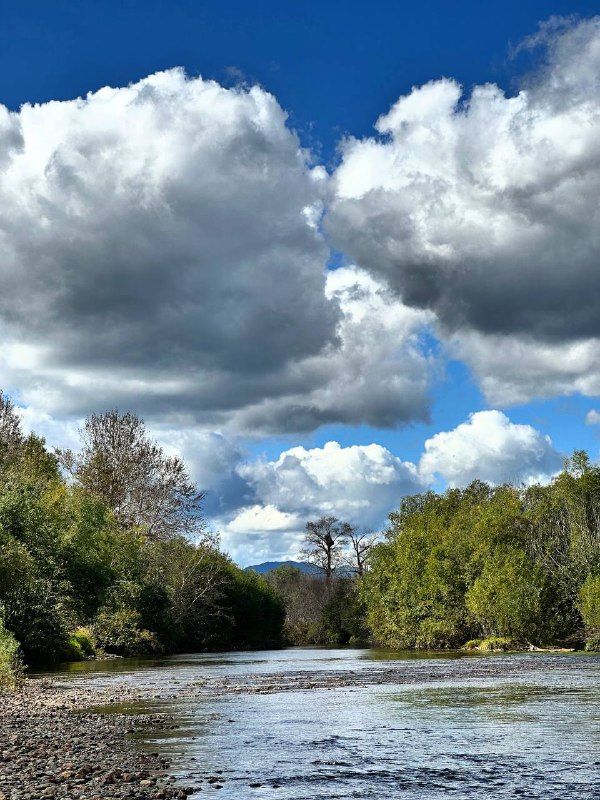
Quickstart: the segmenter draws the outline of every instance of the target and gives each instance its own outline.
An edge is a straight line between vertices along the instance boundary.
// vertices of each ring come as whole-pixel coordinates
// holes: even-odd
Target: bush
[[[578,604],[586,631],[589,635],[600,634],[600,576],[591,576],[590,574],[583,584],[579,592],[579,602]]]
[[[487,652],[505,652],[523,650],[524,648],[523,644],[506,637],[492,636],[480,642],[477,648],[479,650]]]
[[[12,688],[22,679],[23,669],[18,642],[12,634],[4,628],[2,616],[0,613],[0,688],[6,688],[7,687]]]
[[[96,650],[95,640],[91,631],[87,628],[79,627],[70,638],[65,647],[63,656],[65,661],[80,661],[95,656]]]
[[[114,612],[104,611],[99,614],[93,628],[94,633],[98,647],[105,652],[117,655],[128,656],[158,654],[162,652],[162,647],[155,635],[149,631],[141,627],[141,618],[139,613],[129,610],[122,610]]]
[[[96,641],[90,629],[85,627],[78,627],[74,634],[72,640],[76,641],[85,657],[93,657],[96,652]]]

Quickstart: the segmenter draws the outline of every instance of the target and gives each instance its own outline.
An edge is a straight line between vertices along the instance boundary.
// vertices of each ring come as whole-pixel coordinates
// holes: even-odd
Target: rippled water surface
[[[128,660],[89,664],[56,677],[61,681],[96,686],[125,681],[156,688],[157,699],[140,705],[137,711],[166,711],[174,715],[177,728],[153,735],[143,745],[167,753],[177,774],[192,786],[204,781],[197,797],[282,800],[328,798],[578,798],[600,798],[600,657],[580,654],[533,654],[474,656],[419,655],[365,650],[327,649],[291,649],[267,652],[185,656],[142,662]],[[220,788],[205,781],[208,775],[217,777]]]

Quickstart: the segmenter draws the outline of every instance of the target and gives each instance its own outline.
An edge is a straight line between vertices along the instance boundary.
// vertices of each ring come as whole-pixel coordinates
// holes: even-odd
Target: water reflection
[[[600,682],[600,660],[595,656],[530,654],[511,656],[397,653],[369,650],[293,649],[273,652],[183,656],[168,659],[128,660],[72,665],[54,675],[58,681],[105,685],[117,680],[157,687],[157,694],[175,694],[171,700],[156,699],[131,706],[128,711],[167,711],[174,716],[173,728],[147,735],[141,745],[169,754],[176,771],[188,784],[203,786],[197,797],[305,800],[319,798],[479,798],[590,798],[600,795]],[[295,689],[297,675],[314,675],[316,683],[330,674],[358,677],[337,688]],[[287,691],[210,693],[222,681],[246,687],[281,684]],[[202,695],[178,691],[205,682],[210,688]]]

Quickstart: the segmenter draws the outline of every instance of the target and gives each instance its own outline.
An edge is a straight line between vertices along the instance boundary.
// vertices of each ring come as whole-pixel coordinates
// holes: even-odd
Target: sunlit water
[[[586,798],[600,797],[600,657],[580,654],[532,654],[459,657],[340,649],[291,649],[281,651],[183,656],[143,662],[127,660],[73,665],[70,671],[56,676],[60,682],[99,686],[123,681],[156,688],[156,693],[174,695],[174,699],[145,702],[133,711],[166,711],[174,715],[177,728],[148,735],[142,745],[169,755],[175,772],[187,785],[203,785],[197,797],[276,799],[359,798]],[[329,675],[355,675],[354,686],[278,691],[264,694],[248,692],[176,696],[178,690],[200,682],[248,685],[253,681],[293,682],[298,674]],[[397,683],[380,683],[381,675],[386,669],[401,670]],[[208,775],[218,776],[220,788],[205,781]]]

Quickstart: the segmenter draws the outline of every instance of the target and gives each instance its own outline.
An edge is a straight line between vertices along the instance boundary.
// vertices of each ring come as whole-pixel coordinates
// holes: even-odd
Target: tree
[[[306,523],[305,542],[306,546],[302,553],[308,562],[318,567],[324,575],[327,583],[330,584],[334,572],[343,560],[343,547],[348,541],[352,528],[348,523],[340,521],[336,517],[330,516]]]
[[[541,607],[540,601],[543,585],[543,577],[539,568],[534,565],[523,551],[515,549],[504,552],[498,552],[488,557],[481,575],[466,593],[466,605],[481,628],[483,635],[487,637],[491,635],[513,638],[519,640],[532,640],[540,621]]]
[[[285,607],[285,621],[284,632],[286,641],[292,645],[315,644],[322,644],[325,640],[323,626],[323,611],[327,601],[327,586],[319,575],[308,574],[293,566],[285,564],[267,573],[266,578],[269,584],[282,599]]]
[[[8,456],[8,458],[18,451],[24,442],[24,438],[21,430],[20,419],[11,400],[0,389],[0,465]]]
[[[61,463],[81,486],[108,506],[122,530],[140,528],[148,539],[165,540],[178,535],[196,532],[202,529],[201,507],[203,495],[191,480],[181,459],[176,456],[166,456],[161,448],[147,436],[143,420],[131,412],[120,414],[115,410],[90,416],[81,431],[82,449],[76,456],[70,451],[59,452]]]
[[[349,564],[359,577],[362,577],[366,571],[368,558],[371,550],[378,540],[378,535],[369,529],[360,529],[350,527],[348,533],[351,549],[351,557],[349,560]]]

